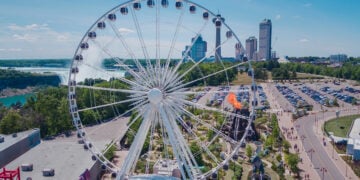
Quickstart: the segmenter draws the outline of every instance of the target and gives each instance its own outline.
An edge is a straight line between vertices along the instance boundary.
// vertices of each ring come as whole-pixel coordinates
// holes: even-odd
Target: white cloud
[[[23,50],[20,48],[12,48],[6,49],[2,48],[1,50],[0,48],[0,51],[7,52],[19,52]]]
[[[276,15],[275,19],[277,20],[281,19],[281,15],[279,14],[277,15]]]
[[[308,42],[310,41],[306,38],[303,38],[299,40],[299,42],[304,43]]]
[[[56,37],[57,41],[68,41],[69,39],[70,38],[66,35],[64,34],[60,34]]]
[[[32,31],[45,30],[49,30],[49,28],[47,24],[40,24],[42,25],[36,24],[32,24],[21,26],[16,24],[12,24],[8,26],[8,30],[9,29],[13,31]]]
[[[13,37],[15,40],[21,40],[30,42],[34,41],[38,39],[37,36],[29,34],[25,34],[21,35],[17,34],[14,34]]]
[[[311,7],[313,5],[311,3],[307,3],[302,6],[306,7]]]
[[[119,30],[118,30],[121,34],[125,34],[134,33],[134,31],[130,29],[126,28],[119,28]]]

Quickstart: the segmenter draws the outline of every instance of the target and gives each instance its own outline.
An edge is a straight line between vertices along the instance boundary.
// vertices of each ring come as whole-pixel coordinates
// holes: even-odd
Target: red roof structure
[[[6,167],[2,168],[2,172],[0,172],[0,180],[20,180],[20,171],[19,167],[15,170],[7,170],[4,168]]]

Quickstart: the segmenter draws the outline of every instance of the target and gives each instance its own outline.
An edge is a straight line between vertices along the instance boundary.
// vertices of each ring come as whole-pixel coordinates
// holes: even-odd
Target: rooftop
[[[37,131],[39,131],[39,129],[33,129],[31,130],[30,130],[13,134],[9,135],[6,135],[0,134],[0,136],[4,137],[4,142],[0,143],[0,152],[1,152],[14,144],[18,142],[27,137],[33,133]]]
[[[55,174],[54,179],[77,179],[81,173],[83,173],[88,168],[89,170],[94,163],[91,159],[91,153],[83,149],[83,145],[78,143],[78,139],[75,132],[73,136],[68,137],[62,136],[53,140],[45,141],[30,150],[10,163],[6,168],[11,169],[15,169],[23,164],[29,163],[33,163],[33,171],[27,172],[21,172],[21,178],[25,179],[30,176],[33,179],[43,179],[42,170],[46,168],[51,168],[55,169]],[[125,129],[129,118],[123,118],[114,121],[86,128],[87,135],[92,139],[94,146],[100,149],[105,148],[106,144],[110,143],[113,139],[117,139],[124,135]]]
[[[353,124],[352,127],[352,128],[349,134],[349,138],[357,139],[360,140],[360,118],[358,119],[356,119]]]

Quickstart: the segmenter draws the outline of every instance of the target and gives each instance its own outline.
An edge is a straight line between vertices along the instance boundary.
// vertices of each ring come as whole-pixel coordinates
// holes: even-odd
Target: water
[[[62,68],[42,67],[13,67],[11,68],[18,71],[35,73],[46,74],[52,73],[59,76],[61,81],[61,84],[66,85],[68,84],[69,72],[69,68]],[[117,71],[105,71],[109,73],[97,73],[91,72],[94,70],[92,69],[83,69],[86,71],[80,71],[80,72],[77,76],[77,82],[83,81],[87,78],[102,78],[100,79],[108,80],[113,77],[124,77],[125,71],[115,70]],[[8,69],[8,67],[0,67],[0,69]]]
[[[10,104],[14,104],[19,101],[20,102],[22,103],[20,104],[24,104],[26,101],[26,99],[32,97],[30,96],[35,96],[35,94],[31,93],[26,94],[13,96],[2,98],[0,98],[0,101],[4,106],[9,107],[12,105]]]

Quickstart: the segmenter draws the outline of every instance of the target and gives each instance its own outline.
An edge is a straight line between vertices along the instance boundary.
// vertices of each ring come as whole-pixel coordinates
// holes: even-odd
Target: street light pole
[[[311,163],[312,161],[312,156],[314,152],[315,154],[315,150],[312,148],[307,152],[310,153]]]
[[[300,137],[302,141],[301,145],[302,143],[302,149],[305,150],[304,143],[305,143],[304,140],[306,137],[305,135],[301,135],[301,137]]]

